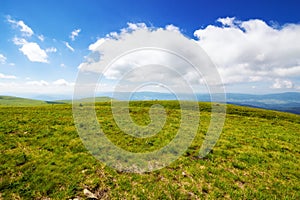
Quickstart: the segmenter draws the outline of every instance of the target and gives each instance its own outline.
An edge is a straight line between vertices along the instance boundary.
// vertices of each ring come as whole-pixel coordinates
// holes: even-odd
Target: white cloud
[[[96,51],[96,50],[100,45],[104,43],[106,39],[105,38],[102,38],[98,39],[95,43],[91,44],[90,44],[88,49],[91,51]]]
[[[164,28],[169,31],[180,32],[179,28],[171,24],[169,25],[168,25]]]
[[[7,75],[0,73],[0,79],[16,79],[17,77],[13,75]]]
[[[294,84],[289,80],[284,80],[276,79],[274,84],[273,84],[271,88],[278,89],[280,89],[285,88],[290,89],[294,87]]]
[[[48,63],[47,57],[48,58],[46,51],[40,48],[40,47],[37,43],[31,42],[27,42],[25,39],[21,38],[14,38],[13,41],[16,45],[20,45],[22,47],[18,49],[23,53],[23,54],[27,56],[28,59],[32,62],[37,62]]]
[[[13,41],[15,45],[23,45],[27,43],[28,43],[25,39],[21,38],[20,38],[15,37],[14,39],[13,37]]]
[[[219,18],[218,17],[217,22],[219,22],[224,26],[234,27],[236,22],[235,17],[227,17],[225,18]]]
[[[72,48],[68,42],[65,42],[66,47],[73,52],[75,51],[73,47]]]
[[[21,82],[15,82],[9,81],[11,82],[4,81],[6,82],[0,82],[0,93],[13,93],[17,95],[18,94],[39,94],[52,95],[50,94],[56,95],[60,94],[64,95],[68,95],[72,96],[73,91],[74,83],[66,81],[61,81],[64,79],[55,80],[57,81],[36,80],[31,80],[30,76],[25,78],[25,83]],[[0,77],[2,76],[0,73]]]
[[[1,64],[5,64],[7,59],[3,54],[0,54],[0,62]]]
[[[52,82],[44,81],[46,80],[32,81],[27,81],[26,84],[26,85],[33,86],[41,86],[48,87],[65,86],[73,86],[74,84],[74,83],[66,81],[65,79],[59,79],[57,80]],[[31,80],[30,79],[30,78],[26,78],[26,80]]]
[[[54,47],[50,47],[52,48],[48,48],[47,47],[46,52],[53,53],[57,52],[57,49]]]
[[[274,73],[279,76],[284,77],[288,76],[291,77],[296,76],[300,76],[300,66],[293,66],[295,67],[283,68],[278,68],[274,69]]]
[[[66,66],[63,62],[62,64],[61,62],[60,67],[66,67]]]
[[[258,19],[243,21],[239,21],[234,18],[219,18],[217,21],[222,23],[222,27],[210,25],[202,29],[196,30],[193,34],[198,38],[197,43],[205,50],[212,60],[218,67],[224,82],[229,84],[234,83],[254,81],[253,77],[261,77],[256,81],[265,80],[276,80],[283,77],[287,78],[290,77],[300,76],[300,42],[299,38],[300,32],[300,24],[287,24],[281,27],[277,28],[270,26],[263,21]],[[276,81],[272,88],[276,88],[283,85]],[[286,81],[284,86],[290,86]]]
[[[43,42],[45,38],[43,35],[40,35],[39,34],[38,39]]]
[[[86,71],[90,72],[99,73],[103,72],[105,78],[114,81],[120,79],[128,81],[124,86],[124,90],[120,87],[120,91],[131,90],[131,88],[142,82],[164,83],[170,85],[176,91],[186,92],[183,81],[185,80],[192,84],[203,84],[201,74],[189,63],[177,55],[164,50],[167,49],[184,56],[195,63],[199,52],[200,48],[196,43],[182,35],[177,27],[173,25],[169,25],[164,28],[160,28],[148,27],[142,23],[136,24],[128,23],[128,27],[120,30],[119,35],[113,34],[109,34],[104,38],[100,38],[88,48],[96,54],[96,59],[87,59],[86,63],[81,63],[78,68],[82,71]],[[204,69],[203,73],[207,75],[212,82],[213,73],[207,72],[213,69]],[[108,66],[109,62],[115,58],[117,59],[104,72],[104,66]],[[123,53],[134,49],[140,49],[127,54],[117,58]],[[214,84],[220,84],[219,80],[214,79]],[[188,47],[183,45],[183,41],[189,43]],[[201,62],[207,62],[204,58]],[[209,65],[203,65],[204,68]],[[98,54],[99,59],[97,59]],[[126,74],[128,72],[131,74]]]
[[[19,21],[18,24],[21,28],[21,32],[22,32],[26,35],[30,36],[33,35],[33,32],[31,28],[26,25],[23,21]]]
[[[117,32],[112,32],[106,35],[107,38],[113,38],[117,39],[119,35],[118,34]]]
[[[70,82],[69,82],[64,79],[59,79],[55,81],[54,80],[53,84],[59,86],[72,86],[75,84]]]
[[[128,27],[124,29],[120,30],[123,32],[126,32],[133,31],[141,29],[148,29],[148,28],[145,23],[127,23]]]
[[[32,36],[34,34],[33,30],[22,21],[23,20],[17,21],[13,19],[9,16],[8,15],[7,20],[8,22],[18,27],[25,37],[26,36]]]
[[[42,80],[38,81],[28,81],[27,80],[26,85],[35,86],[47,86],[50,84],[46,81]]]
[[[24,55],[26,55],[29,60],[33,62],[38,62],[47,63],[47,56],[46,52],[42,49],[40,47],[37,43],[30,42],[25,44],[19,49]]]
[[[81,31],[81,29],[76,29],[72,31],[70,36],[68,37],[70,37],[73,42],[77,36],[78,38],[78,36]]]
[[[89,50],[92,51],[97,51],[95,50],[101,46],[105,41],[113,39],[113,40],[117,40],[129,33],[139,30],[149,30],[152,28],[146,27],[148,26],[144,23],[127,23],[127,27],[120,30],[121,32],[122,33],[112,32],[106,35],[106,37],[104,38],[99,38],[96,42],[89,45]],[[176,27],[172,25],[167,25],[166,28],[167,29],[170,31],[177,31],[180,30]]]
[[[201,46],[216,65],[223,81],[228,87],[248,83],[250,88],[255,82],[256,90],[261,82],[264,87],[293,89],[298,88],[300,83],[297,79],[300,75],[300,42],[299,38],[300,32],[300,24],[287,24],[281,27],[274,28],[263,21],[256,19],[244,21],[239,21],[232,17],[217,19],[222,25],[210,25],[194,32],[196,40],[188,39]],[[120,46],[124,45],[128,47],[136,47],[140,44],[156,46],[152,41],[156,41],[157,46],[163,45],[168,49],[172,49],[186,53],[188,52],[186,59],[191,60],[195,59],[197,48],[191,48],[187,49],[183,46],[176,43],[176,37],[186,37],[181,33],[179,28],[173,25],[168,25],[164,28],[147,27],[144,23],[133,24],[128,22],[128,27],[121,29],[118,33],[114,32],[107,34],[105,38],[100,38],[94,43],[89,45],[89,50],[98,53],[100,59],[87,59],[85,63],[81,63],[78,68],[81,70],[99,73],[104,70],[98,68],[108,60],[112,60],[113,56],[119,56],[117,52],[122,52]],[[167,80],[171,83],[173,80],[174,85],[178,84],[174,78],[175,74],[170,73],[169,69],[152,67],[147,69],[138,70],[138,66],[143,66],[149,63],[155,63],[167,66],[171,66],[170,70],[174,70],[192,83],[204,83],[202,79],[192,70],[188,69],[182,62],[162,53],[147,51],[140,51],[128,56],[123,54],[122,59],[117,59],[104,73],[105,78],[112,80],[125,76],[129,82],[134,82],[154,80]],[[166,32],[171,32],[178,35],[173,38],[166,34]],[[131,75],[127,77],[126,73],[132,69]]]

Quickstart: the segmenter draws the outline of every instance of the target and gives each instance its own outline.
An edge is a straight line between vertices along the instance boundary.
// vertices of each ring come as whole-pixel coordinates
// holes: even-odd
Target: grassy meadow
[[[186,152],[177,160],[165,168],[152,172],[139,174],[135,173],[119,172],[107,166],[96,159],[87,151],[78,135],[73,120],[71,104],[12,106],[8,104],[0,107],[0,199],[88,199],[83,190],[87,189],[92,192],[97,199],[300,199],[300,116],[292,114],[228,105],[226,119],[221,136],[213,150],[209,155],[202,159],[197,156],[210,121],[210,103],[198,103],[201,110],[200,119],[200,126],[193,142]],[[176,101],[137,101],[130,104],[130,113],[134,121],[142,125],[149,123],[149,116],[147,112],[153,103],[159,103],[165,107],[167,115],[166,124],[161,133],[149,138],[132,139],[119,130],[112,116],[110,102],[102,102],[96,103],[96,109],[97,117],[107,137],[120,147],[132,152],[151,151],[167,144],[174,136],[180,120],[180,110]],[[191,108],[190,113],[196,112]]]

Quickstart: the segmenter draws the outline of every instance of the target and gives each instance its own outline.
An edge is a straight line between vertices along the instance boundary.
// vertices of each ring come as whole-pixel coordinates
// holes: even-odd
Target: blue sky
[[[218,66],[227,92],[256,93],[270,93],[292,91],[300,91],[300,55],[298,46],[300,25],[299,1],[215,1],[184,1],[154,0],[144,1],[132,0],[128,1],[90,0],[46,0],[42,1],[36,0],[21,1],[13,0],[1,0],[0,5],[0,94],[4,95],[31,96],[38,94],[64,94],[71,95],[78,71],[78,67],[92,51],[90,45],[110,33],[115,32],[120,35],[120,30],[128,28],[132,24],[143,24],[147,27],[166,28],[167,25],[171,25],[179,30],[181,34],[196,41],[207,53]],[[236,51],[242,52],[239,58],[226,56],[227,49],[223,46],[219,49],[214,41],[220,41],[218,45],[230,46],[232,54]],[[233,38],[246,38],[249,44],[242,41]],[[268,44],[264,44],[267,38],[273,38]],[[252,51],[261,52],[256,55],[252,55]],[[271,56],[283,54],[287,52],[284,56]],[[269,33],[273,37],[267,37]],[[255,42],[253,38],[258,38]],[[217,51],[218,55],[213,54]]]

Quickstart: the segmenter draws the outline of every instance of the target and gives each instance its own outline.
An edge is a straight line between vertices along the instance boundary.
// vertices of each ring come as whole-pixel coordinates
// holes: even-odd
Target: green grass
[[[79,102],[94,102],[92,101],[99,102],[106,102],[112,100],[112,98],[108,97],[97,97],[93,98],[85,98],[77,100],[74,101],[77,102],[75,101]],[[63,103],[72,104],[72,100],[58,100],[54,102],[59,102]]]
[[[0,94],[0,105],[1,107],[6,106],[16,106],[20,107],[29,106],[39,106],[53,104],[72,104],[72,100],[63,100],[47,101],[37,100],[33,99],[25,98],[10,96],[1,96]],[[93,100],[96,102],[106,102],[112,100],[112,98],[108,97],[96,97],[94,98],[85,98],[77,100],[79,102],[92,102]]]
[[[200,127],[194,141],[184,155],[169,166],[157,171],[141,174],[135,174],[116,171],[97,160],[85,149],[74,125],[71,104],[27,107],[0,107],[0,199],[68,199],[78,197],[85,198],[83,191],[85,187],[103,199],[300,199],[300,116],[286,113],[228,105],[226,119],[222,134],[215,147],[209,155],[201,160],[197,156],[210,120],[210,103],[200,103]],[[135,139],[124,134],[116,125],[112,118],[110,102],[96,103],[97,116],[106,134],[115,144],[129,151],[151,151],[156,148],[164,145],[174,137],[180,117],[179,105],[174,101],[135,101],[130,104],[130,114],[135,122],[142,125],[149,123],[148,110],[153,103],[159,103],[165,106],[168,115],[164,129],[156,137]],[[195,112],[191,109],[191,115]]]
[[[47,105],[47,103],[45,101],[37,100],[30,99],[17,97],[7,96],[0,96],[0,106],[34,106],[43,105]]]

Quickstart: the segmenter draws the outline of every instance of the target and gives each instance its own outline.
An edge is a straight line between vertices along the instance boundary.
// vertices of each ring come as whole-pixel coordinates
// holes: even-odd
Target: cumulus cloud
[[[47,61],[48,56],[45,50],[41,49],[39,45],[38,44],[33,42],[29,42],[23,38],[14,38],[13,40],[14,44],[21,46],[19,49],[23,54],[27,56],[28,59],[32,62],[37,62],[48,63],[48,59]]]
[[[57,86],[73,86],[74,84],[74,83],[66,81],[65,79],[59,79],[53,82],[53,84]]]
[[[224,18],[221,18],[217,19],[217,22],[219,22],[224,26],[234,27],[237,22],[235,19],[235,17],[228,17]]]
[[[287,81],[281,82],[277,79],[284,76],[287,80],[289,77],[300,76],[300,42],[299,38],[300,32],[300,24],[287,24],[281,27],[273,27],[261,20],[257,19],[253,19],[245,21],[239,21],[234,18],[219,18],[218,20],[223,26],[210,25],[202,29],[197,30],[193,33],[197,39],[197,43],[205,50],[212,60],[217,65],[225,83],[248,82],[255,81],[252,77],[256,77],[257,81],[264,79],[271,79],[275,82],[272,88],[280,88],[284,85],[287,89],[292,87]]]
[[[78,38],[78,36],[81,31],[81,29],[76,29],[72,31],[70,36],[68,37],[70,37],[73,42],[77,36]]]
[[[66,47],[71,51],[74,52],[75,51],[73,47],[72,48],[68,42],[65,42]]]
[[[99,38],[96,42],[89,45],[89,50],[92,51],[97,51],[97,47],[98,49],[105,41],[110,40],[110,41],[114,40],[118,40],[122,38],[128,34],[139,30],[146,30],[150,31],[152,29],[148,27],[147,26],[145,23],[127,23],[127,27],[120,30],[120,33],[114,32],[107,34],[105,38]],[[178,30],[178,28],[172,25],[168,25],[169,29],[174,29]]]
[[[0,62],[1,64],[5,64],[7,59],[3,54],[0,54]]]
[[[143,29],[148,29],[147,25],[144,23],[127,23],[128,27],[123,29],[121,29],[122,34],[123,33],[126,33],[132,31]]]
[[[168,25],[164,28],[169,31],[180,32],[179,28],[171,24],[172,25]]]
[[[26,85],[35,86],[47,86],[50,84],[46,81],[42,80],[38,81],[28,81],[27,80]]]
[[[111,32],[105,36],[108,38],[113,38],[117,39],[119,35],[118,34],[117,32]]]
[[[128,22],[128,27],[121,29],[119,33],[108,34],[105,38],[100,38],[88,47],[93,53],[88,58],[86,62],[80,64],[79,69],[83,72],[103,73],[104,78],[114,81],[121,80],[126,82],[118,85],[123,85],[123,88],[117,88],[121,91],[129,90],[144,82],[152,82],[154,85],[161,84],[167,85],[175,91],[186,92],[187,81],[190,86],[198,84],[203,84],[203,76],[212,84],[216,85],[221,84],[219,79],[215,78],[216,73],[212,73],[215,69],[209,67],[208,61],[203,50],[193,41],[182,35],[179,28],[173,25],[168,25],[164,28],[147,27],[144,23],[133,24]],[[201,65],[202,69],[201,73],[190,63],[195,63]],[[113,59],[114,63],[110,63]]]
[[[0,79],[16,79],[17,77],[13,75],[7,75],[0,73]]]
[[[52,94],[56,95],[59,94],[68,95],[72,95],[74,83],[73,82],[69,82],[63,79],[59,79],[55,81],[37,80],[33,80],[29,77],[25,77],[25,82],[26,83],[14,81],[16,82],[6,80],[5,82],[0,82],[0,93],[12,93],[12,92],[16,94],[45,94],[47,95]],[[3,76],[0,72],[0,80]],[[11,77],[10,79],[17,79],[12,77]],[[3,75],[6,76],[7,78],[7,75]]]
[[[91,51],[96,51],[99,46],[104,43],[106,39],[105,38],[101,38],[99,39],[94,43],[90,44],[88,49]],[[110,36],[109,34],[108,37]]]
[[[285,77],[295,77],[300,76],[300,65],[298,66],[297,66],[286,68],[278,68],[274,69],[274,74],[278,75],[276,76]]]
[[[276,79],[274,84],[273,84],[271,88],[278,89],[287,88],[285,89],[290,89],[294,87],[293,83],[289,80],[284,80]]]
[[[176,74],[169,71],[174,70],[191,83],[204,83],[204,80],[200,77],[184,63],[178,59],[164,53],[155,51],[140,51],[130,55],[123,55],[111,64],[108,69],[99,69],[99,66],[106,66],[110,63],[105,64],[105,60],[111,60],[118,57],[122,52],[121,45],[134,48],[139,47],[140,44],[154,46],[163,46],[167,49],[183,52],[187,59],[192,62],[199,56],[197,47],[201,47],[215,64],[219,72],[224,83],[228,85],[235,85],[249,83],[250,87],[255,83],[263,82],[269,84],[270,88],[277,89],[283,88],[292,89],[299,88],[297,80],[300,75],[300,42],[299,38],[300,32],[300,24],[288,24],[274,27],[259,19],[252,19],[244,21],[240,21],[233,17],[218,18],[216,25],[210,25],[194,32],[195,39],[188,39],[181,33],[179,28],[173,25],[168,25],[163,28],[148,27],[143,23],[128,23],[126,28],[121,29],[119,32],[113,32],[108,34],[104,37],[89,45],[89,49],[93,52],[86,62],[80,64],[78,68],[83,71],[103,73],[104,77],[111,80],[117,79],[121,77],[126,77],[129,82],[134,82],[152,80],[167,80],[176,84],[175,78]],[[177,38],[184,37],[189,40],[194,42],[195,46],[187,48],[183,45],[177,45]],[[147,65],[147,63],[153,63],[158,65],[171,66],[169,69],[155,66],[138,70],[139,66]],[[176,36],[172,37],[165,32],[173,32]],[[125,73],[132,70],[130,76]]]
[[[23,22],[25,21],[19,20],[21,21],[17,21],[13,19],[9,16],[8,15],[7,20],[8,22],[17,27],[21,29],[20,30],[23,34],[25,36],[32,36],[34,33],[32,29]]]

